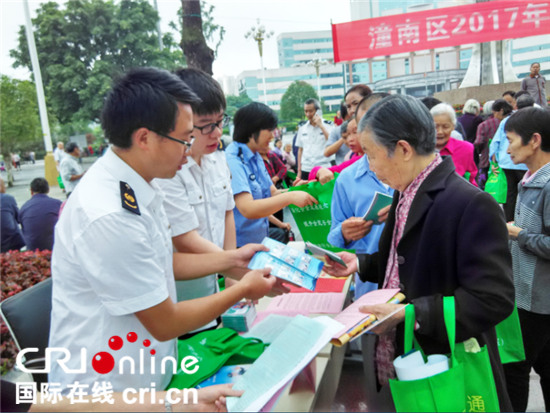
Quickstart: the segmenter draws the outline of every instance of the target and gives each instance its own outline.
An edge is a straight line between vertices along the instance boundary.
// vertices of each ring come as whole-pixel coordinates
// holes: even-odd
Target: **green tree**
[[[185,65],[185,58],[169,32],[163,36],[164,50],[159,51],[156,23],[159,18],[158,14],[147,0],[124,1],[68,0],[63,8],[57,3],[52,1],[40,5],[33,26],[47,101],[55,116],[62,124],[78,120],[98,121],[105,95],[109,89],[113,78],[133,67],[146,66],[153,66],[170,69]],[[32,71],[25,30],[22,25],[19,32],[19,41],[18,48],[10,51],[10,56],[15,59],[14,67],[23,66]]]
[[[0,126],[2,145],[1,152],[4,158],[8,175],[7,182],[9,186],[13,186],[13,175],[11,169],[11,153],[18,151],[25,150],[28,144],[39,143],[42,141],[42,131],[38,111],[36,89],[34,83],[10,78],[2,74],[0,81]]]
[[[281,108],[280,113],[283,120],[303,119],[305,117],[304,110],[304,102],[309,98],[319,99],[316,90],[311,85],[304,81],[295,81],[288,87],[281,100]]]
[[[200,6],[202,22],[202,32],[206,42],[213,46],[214,57],[217,57],[218,50],[224,38],[225,33],[225,29],[223,26],[219,25],[214,22],[213,13],[215,9],[215,6],[207,4],[201,1]],[[181,7],[178,11],[178,18],[177,22],[170,22],[169,26],[180,35],[183,33],[183,11]]]
[[[226,113],[233,117],[238,109],[253,101],[246,94],[242,94],[244,95],[236,96],[230,95],[226,96],[226,100],[227,104]]]

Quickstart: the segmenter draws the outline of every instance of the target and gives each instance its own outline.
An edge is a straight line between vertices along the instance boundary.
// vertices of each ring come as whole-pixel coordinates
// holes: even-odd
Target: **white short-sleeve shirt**
[[[66,365],[71,369],[80,369],[80,349],[86,349],[85,373],[65,373],[55,360],[65,357],[60,353],[53,353],[54,358],[49,376],[49,383],[60,383],[65,395],[69,392],[67,386],[76,382],[89,385],[88,391],[91,395],[94,382],[110,382],[115,392],[120,392],[128,388],[150,388],[153,382],[157,390],[163,390],[171,381],[172,369],[167,369],[167,374],[161,375],[161,360],[166,357],[177,357],[176,339],[160,343],[150,335],[134,314],[159,304],[170,297],[175,303],[176,298],[169,225],[163,206],[163,193],[154,182],[149,184],[110,149],[88,171],[69,199],[56,226],[52,262],[53,294],[49,347],[60,347],[68,349],[72,356]],[[121,188],[126,183],[133,191],[140,215],[123,208],[124,199]],[[94,368],[110,358],[106,355],[98,361],[96,355],[101,352],[109,353],[115,363],[112,371],[103,373]],[[130,362],[125,362],[123,374],[119,374],[120,360],[127,355],[135,362],[135,373],[130,375]],[[110,347],[115,343],[123,344],[120,349]],[[151,368],[154,356],[155,373]]]
[[[301,160],[301,170],[305,172],[310,172],[315,166],[330,167],[334,156],[328,157],[324,157],[324,151],[327,140],[324,135],[323,131],[318,127],[313,127],[308,120],[306,123],[299,128],[296,141],[296,146],[303,148]],[[324,125],[329,135],[333,127],[331,123],[325,120],[324,121]]]
[[[78,159],[73,156],[69,154],[67,154],[61,158],[60,165],[60,174],[67,193],[72,193],[80,181],[80,179],[71,181],[70,178],[74,175],[78,175],[82,174],[83,170],[82,166],[78,163]]]
[[[195,229],[204,238],[212,242],[221,248],[224,248],[225,226],[225,218],[226,212],[232,210],[235,206],[231,185],[231,178],[230,171],[225,158],[225,153],[220,150],[202,157],[200,167],[190,156],[186,165],[170,180],[154,180],[164,192],[164,206],[171,228],[172,238]],[[176,282],[178,302],[212,295],[218,291],[217,275],[213,274],[208,276],[193,280]],[[198,330],[211,327],[217,325],[214,321]]]

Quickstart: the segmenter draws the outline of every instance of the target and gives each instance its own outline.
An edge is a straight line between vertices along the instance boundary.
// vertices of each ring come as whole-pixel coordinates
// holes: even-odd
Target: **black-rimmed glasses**
[[[175,141],[184,145],[187,149],[191,148],[192,144],[192,142],[188,142],[183,140],[177,139],[165,134],[154,131],[151,131],[158,135],[162,137],[170,140]]]
[[[224,114],[224,115],[223,119],[217,122],[205,125],[200,127],[198,126],[194,126],[194,128],[200,130],[203,135],[207,135],[212,133],[217,128],[215,127],[222,129],[227,126],[228,126],[231,119],[231,116]]]

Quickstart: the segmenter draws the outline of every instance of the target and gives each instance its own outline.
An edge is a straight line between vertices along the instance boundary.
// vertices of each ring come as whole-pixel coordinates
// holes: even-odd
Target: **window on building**
[[[405,61],[405,73],[406,75],[410,74],[410,65],[409,58],[406,58]]]

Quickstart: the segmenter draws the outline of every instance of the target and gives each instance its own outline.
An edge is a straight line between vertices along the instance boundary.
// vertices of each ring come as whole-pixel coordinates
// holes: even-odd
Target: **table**
[[[273,412],[292,412],[331,411],[333,402],[338,386],[345,354],[346,346],[340,347],[336,347],[329,343],[321,351],[315,359],[316,365],[316,389],[315,393],[305,391],[289,394],[291,386],[287,386],[274,408]],[[347,293],[346,298],[342,304],[342,309],[349,304],[351,300],[349,293],[352,277],[350,276],[347,280],[342,291]],[[264,297],[256,307],[258,312],[264,311],[268,306],[271,300],[269,297]],[[297,249],[303,249],[306,245],[302,242],[291,242],[288,245]],[[322,314],[310,314],[310,317],[315,317]]]

